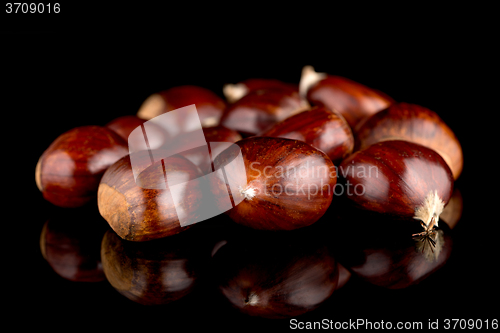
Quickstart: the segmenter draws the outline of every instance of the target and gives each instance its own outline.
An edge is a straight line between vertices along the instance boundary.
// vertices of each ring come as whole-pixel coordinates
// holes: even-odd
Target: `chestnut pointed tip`
[[[444,208],[444,204],[443,200],[439,196],[437,190],[429,191],[423,203],[415,209],[415,214],[413,218],[420,220],[425,224],[427,229],[431,229],[435,226],[438,226],[439,217],[442,212]]]
[[[302,98],[305,98],[310,87],[326,77],[328,75],[325,73],[319,73],[315,71],[314,67],[310,65],[305,65],[307,66],[304,66],[301,73],[301,77],[299,83],[299,93]]]
[[[240,83],[236,83],[238,84],[225,84],[223,87],[223,94],[229,103],[233,103],[248,93],[248,89],[245,84]]]

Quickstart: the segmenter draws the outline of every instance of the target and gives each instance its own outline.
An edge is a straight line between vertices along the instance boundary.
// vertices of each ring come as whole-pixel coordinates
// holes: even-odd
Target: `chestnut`
[[[337,178],[335,167],[329,157],[323,152],[301,141],[282,138],[264,137],[251,137],[236,142],[234,146],[240,149],[227,148],[214,159],[214,170],[224,169],[225,174],[224,181],[213,182],[212,189],[215,198],[222,198],[224,193],[230,193],[230,200],[234,203],[234,207],[226,212],[235,222],[255,229],[274,230],[291,230],[311,225],[323,215],[332,202],[334,188]],[[241,164],[232,164],[238,154],[241,154]]]
[[[276,123],[286,118],[309,108],[309,105],[305,99],[301,98],[298,92],[292,89],[278,88],[268,88],[266,89],[259,89],[249,93],[227,107],[222,116],[220,121],[221,125],[239,132],[244,136],[250,136],[255,135],[267,129]]]
[[[436,113],[427,108],[419,105],[406,103],[396,103],[362,121],[356,131],[356,150],[362,149],[374,143],[386,140],[404,140],[414,142],[428,147],[439,153],[447,163],[453,173],[454,179],[458,178],[462,171],[463,165],[463,154],[461,146],[457,138],[453,132]]]
[[[162,305],[176,301],[192,293],[198,287],[200,278],[207,267],[210,257],[210,247],[206,240],[197,235],[193,236],[189,233],[176,235],[167,239],[154,240],[146,243],[128,242],[120,238],[113,231],[107,231],[102,240],[101,253],[103,270],[107,280],[120,294],[137,303],[144,305]]]
[[[338,266],[330,248],[326,244],[325,240],[311,232],[295,231],[278,234],[267,235],[253,231],[229,237],[226,242],[214,255],[212,266],[214,283],[232,307],[247,315],[268,318],[289,318],[310,312],[316,309],[332,296],[338,285]]]
[[[261,89],[272,89],[279,88],[291,89],[299,92],[298,85],[281,81],[276,79],[251,78],[243,81],[236,84],[225,84],[223,87],[223,93],[226,99],[230,103],[234,103],[242,97],[253,91]]]
[[[323,105],[342,114],[351,127],[354,128],[359,121],[366,117],[386,108],[395,101],[386,94],[349,79],[339,76],[330,75],[323,73],[317,73],[312,66],[305,66],[302,71],[299,87],[301,95],[306,98],[313,105]]]
[[[347,187],[345,192],[348,198],[364,209],[405,219],[412,218],[419,220],[424,229],[424,233],[432,233],[434,227],[438,225],[439,217],[444,207],[451,197],[453,190],[454,181],[450,168],[439,154],[431,149],[415,143],[399,140],[392,140],[377,143],[354,153],[343,161],[339,167],[339,175],[342,179],[342,184]]]
[[[463,198],[461,193],[459,189],[455,186],[451,197],[440,216],[440,219],[444,221],[448,225],[450,229],[453,229],[461,219],[463,210]]]
[[[79,207],[95,199],[100,180],[104,172],[109,166],[128,153],[127,143],[115,132],[105,127],[97,126],[82,126],[70,130],[57,137],[41,156],[36,166],[35,173],[36,183],[44,198],[55,205],[63,207]]]
[[[225,101],[213,92],[205,88],[192,85],[178,86],[153,94],[146,99],[141,106],[137,114],[139,118],[148,120],[166,112],[190,105],[195,104],[197,109],[202,126],[205,127],[215,126],[219,124],[220,118],[226,107]],[[182,122],[181,118],[178,122]]]
[[[141,143],[128,142],[130,138],[132,140],[137,139],[134,137],[128,138],[132,131],[143,124],[146,120],[138,117],[134,115],[126,115],[115,118],[104,126],[114,131],[121,137],[130,145],[136,145]],[[166,141],[170,134],[163,128],[159,126],[152,122],[149,122],[148,125],[148,143],[151,148],[154,149],[161,147]]]
[[[192,180],[201,176],[199,169],[188,160],[180,155],[174,155],[156,162],[150,160],[150,151],[139,151],[122,158],[107,169],[103,176],[98,189],[98,202],[99,212],[117,234],[124,239],[132,241],[145,241],[164,237],[176,234],[190,227],[190,225],[182,226],[179,219],[178,210],[182,209],[185,219],[189,220],[191,216],[197,214],[201,193],[198,187],[192,185],[187,188],[179,200],[182,206],[177,206],[171,191],[171,186],[183,182]],[[131,158],[134,162],[134,170],[132,166]]]
[[[353,152],[354,138],[351,129],[343,117],[338,112],[330,110],[324,107],[315,107],[290,117],[276,124],[268,130],[260,134],[260,136],[281,137],[290,139],[301,140],[326,153],[334,163],[340,161]]]
[[[192,138],[196,137],[196,133],[192,132],[184,133],[175,137],[175,140],[171,140],[176,149],[181,151],[179,154],[187,158],[201,169],[202,174],[206,175],[213,172],[212,162],[218,154],[226,148],[226,145],[218,144],[221,142],[228,142],[233,143],[242,139],[241,135],[237,132],[221,125],[212,127],[202,128],[204,137],[207,143],[207,145],[189,149],[183,149],[183,147],[192,147]]]
[[[70,281],[81,282],[97,282],[105,280],[104,274],[102,269],[100,253],[101,241],[104,234],[108,229],[105,222],[94,207],[87,206],[71,210],[58,210],[44,224],[40,237],[40,250],[43,257],[54,271],[61,277]]]

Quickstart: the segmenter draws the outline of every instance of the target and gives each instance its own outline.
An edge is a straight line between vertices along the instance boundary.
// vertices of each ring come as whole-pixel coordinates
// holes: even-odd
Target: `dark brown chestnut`
[[[347,156],[352,153],[354,146],[354,138],[351,129],[342,115],[335,111],[332,111],[324,107],[315,107],[311,109],[289,117],[273,126],[268,130],[260,134],[260,136],[279,137],[304,141],[314,147],[321,150],[327,154],[334,163],[339,162]]]
[[[212,264],[213,270],[214,282],[224,297],[235,308],[246,315],[268,318],[291,318],[312,311],[317,308],[332,296],[338,285],[338,268],[337,263],[329,247],[314,234],[301,231],[299,236],[296,231],[283,234],[263,235],[252,230],[252,232],[230,238],[214,255]]]
[[[103,270],[108,281],[120,294],[135,302],[145,305],[162,305],[176,301],[192,293],[198,285],[199,280],[205,269],[210,258],[210,247],[206,246],[205,240],[198,237],[193,238],[188,235],[182,234],[171,237],[167,240],[163,239],[144,243],[130,242],[120,239],[113,231],[108,231],[102,240],[101,253]]]
[[[181,151],[179,154],[187,158],[201,169],[202,174],[206,175],[214,171],[212,166],[212,162],[220,152],[224,150],[227,146],[216,143],[223,142],[228,142],[233,143],[242,139],[241,135],[237,132],[220,125],[212,127],[203,128],[203,134],[207,143],[207,145],[189,149],[183,149],[183,147],[192,147],[192,142],[193,132],[183,133],[182,135],[176,136],[172,143],[177,149]]]
[[[323,152],[302,141],[281,138],[263,137],[252,137],[238,141],[235,145],[238,149],[229,148],[220,153],[214,161],[215,170],[224,169],[225,180],[213,184],[212,189],[215,198],[223,198],[222,193],[229,193],[231,201],[236,206],[226,212],[235,222],[255,229],[276,230],[292,230],[310,225],[317,221],[326,211],[332,201],[337,177],[334,165],[328,156]],[[241,163],[232,163],[240,153],[242,158]]]
[[[96,197],[100,180],[104,172],[109,166],[128,153],[127,143],[115,132],[107,128],[99,126],[82,126],[70,130],[62,134],[44,151],[37,164],[35,172],[36,183],[44,198],[55,205],[63,207],[77,207],[82,206]]]
[[[278,88],[254,90],[227,107],[221,119],[220,123],[226,127],[237,131],[241,133],[245,136],[255,135],[269,128],[276,123],[286,118],[309,108],[309,105],[305,99],[301,98],[298,92],[292,89]]]
[[[142,125],[146,120],[138,117],[134,115],[126,115],[115,118],[104,126],[114,131],[121,137],[130,145],[135,145],[135,143],[129,141],[129,136],[133,130]],[[161,147],[165,142],[169,136],[167,131],[165,129],[158,126],[154,123],[150,122],[148,124],[148,143],[151,149],[155,149]],[[130,139],[135,139],[135,137],[131,137]]]
[[[463,168],[463,154],[461,146],[456,136],[453,132],[436,113],[427,108],[415,104],[403,103],[396,103],[383,110],[362,121],[356,131],[356,150],[362,149],[374,143],[386,140],[404,140],[414,142],[428,147],[439,153],[447,163],[451,170],[455,179],[457,179],[461,173]]]
[[[44,258],[53,270],[60,276],[68,280],[78,282],[99,282],[105,279],[101,263],[100,251],[101,247],[101,241],[104,234],[108,229],[106,224],[95,208],[96,207],[85,207],[69,210],[60,210],[47,220],[43,227],[40,237],[40,249]]]
[[[304,66],[300,81],[300,93],[313,105],[323,105],[342,114],[351,127],[354,128],[359,121],[366,117],[386,108],[394,102],[392,98],[381,92],[349,79],[339,76],[330,75],[323,73],[317,73],[312,66]]]
[[[184,85],[171,88],[167,90],[156,93],[148,97],[141,106],[137,114],[139,118],[148,120],[160,115],[160,114],[190,105],[195,104],[202,126],[207,127],[218,125],[223,112],[226,107],[226,102],[220,97],[213,92],[205,88],[192,85]],[[182,122],[181,118],[178,122]]]
[[[165,237],[178,233],[190,227],[181,225],[178,214],[178,209],[182,210],[188,220],[193,214],[197,214],[201,193],[199,189],[192,184],[186,189],[181,198],[174,199],[171,192],[171,186],[182,182],[186,182],[197,178],[201,176],[199,169],[183,156],[175,155],[155,162],[150,159],[150,151],[139,151],[122,158],[108,168],[101,180],[98,191],[98,206],[101,214],[119,236],[129,241],[145,241]],[[131,159],[134,163],[133,168]]]
[[[441,156],[433,150],[415,143],[398,140],[377,143],[353,154],[344,160],[339,166],[339,177],[342,177],[342,183],[347,188],[345,192],[348,198],[364,209],[407,219],[413,218],[419,220],[425,232],[432,232],[433,228],[438,225],[439,216],[452,195],[454,182],[451,170]]]
[[[253,91],[263,89],[282,89],[280,88],[291,89],[299,92],[298,85],[281,81],[276,79],[251,78],[243,81],[236,84],[225,84],[223,87],[223,93],[226,99],[230,103],[234,103],[242,97]]]

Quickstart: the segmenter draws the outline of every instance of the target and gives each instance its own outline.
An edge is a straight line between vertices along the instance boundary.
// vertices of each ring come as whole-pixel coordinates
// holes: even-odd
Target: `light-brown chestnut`
[[[226,103],[223,99],[213,92],[203,87],[191,85],[178,86],[153,94],[146,99],[141,106],[137,114],[139,118],[148,120],[160,115],[160,114],[190,105],[195,104],[203,127],[209,127],[218,125],[223,112],[226,107]],[[182,125],[182,119],[179,119],[179,125]]]
[[[223,168],[225,172],[225,181],[214,183],[212,189],[215,198],[223,198],[223,193],[230,193],[231,200],[236,205],[226,213],[237,223],[256,229],[271,230],[291,230],[311,225],[324,215],[332,200],[337,177],[334,165],[328,156],[323,152],[302,141],[282,138],[264,137],[252,137],[238,141],[233,148],[229,148],[220,153],[214,161],[214,166],[216,170]],[[241,165],[233,165],[232,163],[240,152],[242,157]]]
[[[386,140],[404,140],[414,142],[428,147],[439,153],[447,163],[451,170],[455,180],[459,177],[463,168],[463,154],[461,146],[456,136],[449,126],[439,117],[437,113],[425,107],[419,105],[406,103],[396,103],[375,114],[361,122],[355,132],[356,144],[356,150],[362,149],[369,146],[374,143]]]
[[[126,115],[115,118],[104,126],[114,131],[128,143],[128,144],[133,146],[140,145],[140,143],[131,142],[128,140],[135,140],[138,138],[134,137],[130,138],[129,136],[133,130],[140,126],[146,122],[146,120],[138,117],[135,115]],[[147,126],[148,126],[148,143],[151,149],[155,149],[161,147],[166,141],[169,137],[169,133],[163,128],[159,126],[152,122],[149,122]]]
[[[82,126],[70,130],[60,135],[44,152],[36,165],[35,176],[36,183],[44,198],[55,205],[63,207],[77,207],[82,206],[95,198],[101,177],[109,166],[128,153],[127,143],[115,132],[107,128],[99,126]]]
[[[335,111],[330,110],[325,107],[313,107],[312,109],[304,111],[288,118],[276,124],[268,130],[260,134],[260,136],[279,137],[304,141],[314,147],[321,150],[327,154],[334,163],[342,160],[352,152],[354,147],[354,138],[350,127],[342,115]]]
[[[270,88],[256,90],[249,93],[227,107],[221,119],[220,123],[226,127],[237,131],[246,137],[254,135],[266,130],[278,122],[309,108],[309,105],[305,99],[301,98],[298,92],[294,89],[282,88]]]
[[[323,105],[342,114],[352,128],[354,128],[360,120],[377,112],[386,108],[395,101],[384,93],[344,77],[315,72],[313,66],[304,66],[299,85],[301,95],[306,98],[313,105]]]
[[[98,189],[98,205],[100,213],[118,235],[125,240],[136,241],[144,241],[166,237],[180,232],[190,227],[181,225],[176,209],[182,208],[186,215],[197,214],[201,197],[201,193],[198,187],[194,186],[187,187],[180,200],[182,207],[177,207],[171,193],[171,186],[180,183],[192,180],[201,176],[199,169],[187,159],[179,155],[174,155],[156,162],[151,161],[149,151],[139,151],[122,158],[107,169],[103,176]]]
[[[225,84],[223,87],[223,93],[226,99],[230,103],[234,103],[242,97],[253,91],[261,89],[278,89],[282,88],[295,90],[295,91],[299,92],[298,85],[274,79],[252,78],[243,81],[235,84]]]

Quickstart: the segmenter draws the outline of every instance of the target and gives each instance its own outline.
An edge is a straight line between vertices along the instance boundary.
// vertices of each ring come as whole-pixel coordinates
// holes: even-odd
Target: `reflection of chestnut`
[[[179,299],[191,293],[197,284],[198,280],[210,258],[210,248],[199,236],[194,240],[189,232],[163,239],[139,243],[122,240],[113,231],[108,231],[102,240],[101,254],[103,270],[108,281],[119,293],[131,300],[144,305],[157,305],[166,304]]]
[[[94,199],[95,199],[100,180],[104,172],[109,166],[128,153],[127,143],[115,132],[107,128],[99,126],[81,126],[68,131],[59,136],[44,152],[40,158],[36,167],[35,174],[36,183],[44,198],[55,205],[63,207],[79,207]]]
[[[190,226],[182,227],[176,210],[181,209],[189,216],[196,213],[200,198],[200,193],[195,186],[189,186],[184,193],[180,205],[176,207],[175,202],[172,196],[170,186],[175,184],[187,182],[200,176],[199,169],[184,157],[175,155],[151,164],[149,151],[141,151],[125,156],[110,167],[103,176],[98,191],[98,206],[101,214],[119,236],[125,239],[135,241],[142,241],[165,237],[182,231]],[[134,162],[134,172],[132,168],[131,158]],[[133,177],[136,172],[137,180]]]
[[[205,88],[191,85],[171,87],[170,89],[153,94],[146,99],[138,111],[137,117],[148,120],[166,112],[190,105],[195,104],[202,126],[207,127],[218,125],[221,116],[224,111],[226,104],[224,100],[211,91]]]
[[[235,147],[240,149],[225,149],[214,161],[215,170],[225,167],[225,182],[218,182],[211,187],[216,198],[222,198],[221,193],[230,193],[231,200],[237,205],[226,213],[236,222],[255,229],[272,230],[291,230],[311,225],[323,216],[333,199],[333,191],[337,179],[334,165],[325,153],[301,141],[280,138],[264,137],[251,137],[236,142]],[[234,163],[236,154],[241,153],[241,164]]]
[[[284,82],[276,79],[261,79],[256,78],[245,80],[236,84],[225,84],[223,88],[223,92],[226,99],[229,103],[233,103],[249,93],[256,90],[263,89],[278,89],[282,88],[294,90],[298,92],[298,85],[293,84]]]
[[[336,162],[341,160],[352,152],[354,145],[354,138],[351,129],[343,117],[335,111],[332,111],[324,107],[315,107],[310,110],[304,111],[288,118],[276,124],[259,136],[280,137],[304,141],[312,146],[321,150],[327,154],[332,161]]]
[[[419,220],[425,230],[432,230],[433,226],[438,226],[439,217],[445,204],[449,201],[453,188],[453,177],[447,164],[437,152],[421,145],[405,141],[383,141],[351,155],[340,164],[339,176],[343,178],[342,183],[346,188],[347,197],[363,208],[368,210],[404,218]]]
[[[418,283],[426,278],[445,264],[451,253],[453,243],[448,226],[444,223],[440,224],[440,229],[435,230],[434,244],[408,236],[415,228],[402,227],[401,221],[391,220],[386,215],[370,213],[357,213],[350,209],[348,213],[336,223],[336,233],[332,241],[338,249],[337,258],[354,276],[372,284],[389,289],[401,289]],[[342,237],[342,235],[355,233],[356,237]]]
[[[245,136],[255,135],[269,128],[276,123],[290,116],[305,110],[309,108],[309,104],[303,99],[296,90],[279,88],[281,89],[262,89],[251,92],[226,108],[220,122],[224,126],[240,132]]]
[[[100,249],[102,237],[107,229],[105,222],[93,206],[69,211],[59,211],[44,224],[40,238],[40,248],[43,256],[55,272],[62,277],[71,281],[82,282],[96,282],[104,280],[104,275],[102,269],[100,254]]]
[[[299,315],[315,309],[331,296],[337,287],[338,279],[337,263],[330,251],[315,235],[302,232],[299,234],[295,231],[278,234],[266,235],[259,232],[253,231],[244,235],[232,237],[215,254],[213,260],[213,273],[216,284],[224,297],[238,310],[249,315],[270,318],[287,318]]]
[[[447,163],[451,170],[455,179],[459,177],[463,167],[463,155],[461,146],[457,138],[453,132],[436,113],[424,107],[418,105],[406,103],[396,103],[363,121],[356,130],[356,150],[364,149],[374,143],[386,140],[404,140],[414,142],[423,145],[432,149],[439,153]]]
[[[394,102],[392,98],[381,92],[363,85],[359,83],[340,76],[329,75],[322,73],[316,73],[311,66],[305,66],[303,70],[300,82],[300,86],[301,94],[313,105],[323,105],[342,114],[352,128],[362,119],[384,109]]]

